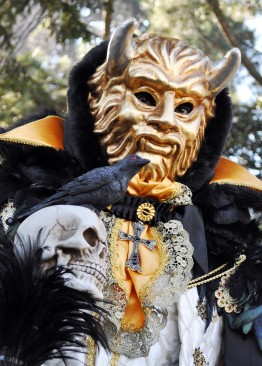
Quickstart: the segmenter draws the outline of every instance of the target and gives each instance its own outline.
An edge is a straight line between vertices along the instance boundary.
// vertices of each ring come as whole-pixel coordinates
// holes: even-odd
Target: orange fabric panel
[[[262,181],[256,177],[246,169],[240,165],[226,158],[222,157],[219,161],[215,169],[215,175],[210,183],[225,184],[229,184],[243,186],[248,187],[255,190],[262,190]]]
[[[64,149],[63,138],[63,133],[64,119],[60,117],[56,116],[47,116],[47,117],[31,122],[19,127],[13,129],[7,132],[0,135],[0,140],[4,141],[24,144],[36,146],[44,146],[51,147],[57,149]]]

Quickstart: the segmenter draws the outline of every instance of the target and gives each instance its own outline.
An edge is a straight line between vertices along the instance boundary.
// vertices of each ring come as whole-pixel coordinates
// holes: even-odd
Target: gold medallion
[[[149,203],[142,203],[137,209],[137,216],[139,219],[140,220],[144,222],[149,221],[154,217],[155,213],[155,209],[153,205]]]

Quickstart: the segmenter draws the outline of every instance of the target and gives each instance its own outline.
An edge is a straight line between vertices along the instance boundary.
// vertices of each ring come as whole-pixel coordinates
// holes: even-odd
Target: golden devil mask
[[[184,174],[190,165],[197,157],[208,118],[213,114],[215,96],[231,81],[240,64],[240,53],[238,49],[233,49],[218,63],[214,64],[199,50],[187,45],[182,41],[152,34],[146,34],[141,37],[133,38],[135,21],[131,19],[126,21],[116,29],[110,40],[106,62],[98,68],[89,83],[93,88],[94,92],[90,93],[89,98],[91,108],[96,120],[94,131],[97,135],[102,148],[107,156],[110,164],[114,164],[129,154],[136,153],[152,161],[140,171],[140,178],[146,181],[150,180],[161,181],[165,176],[172,180]]]

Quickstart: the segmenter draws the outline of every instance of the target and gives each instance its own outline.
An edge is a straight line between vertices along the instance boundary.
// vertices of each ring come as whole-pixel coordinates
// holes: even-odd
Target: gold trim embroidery
[[[200,351],[200,347],[196,348],[195,348],[193,356],[194,361],[194,365],[197,366],[203,366],[207,365],[205,358],[201,350]]]
[[[14,138],[4,137],[1,136],[0,139],[2,141],[15,143],[19,144],[23,144],[33,146],[46,147],[50,147],[46,145],[46,144],[38,142],[38,143],[30,141],[30,140]],[[59,149],[57,148],[56,148],[52,147],[57,150]]]
[[[118,278],[117,274],[118,272],[117,260],[119,255],[118,256],[117,244],[119,233],[120,228],[121,230],[122,223],[122,219],[116,218],[113,226],[110,237],[110,253],[111,251],[110,260],[112,268],[112,275],[116,280],[118,284],[125,293],[126,297],[126,301],[128,298],[128,294],[126,290],[122,280]]]
[[[217,304],[220,308],[224,308],[224,310],[228,313],[233,313],[231,312],[239,313],[241,312],[241,308],[239,308],[236,300],[230,296],[229,291],[226,287],[226,285],[230,276],[231,275],[227,275],[222,277],[220,283],[219,282],[219,287],[215,292],[215,296],[217,300]]]
[[[122,323],[124,322],[121,323],[121,329],[120,327],[121,332],[126,332],[130,333],[131,332],[135,333],[141,331],[144,327],[145,326],[140,327],[142,326],[136,326],[133,324]]]
[[[111,363],[110,361],[110,366],[117,366],[120,356],[120,354],[116,353],[113,352],[112,354]]]
[[[238,266],[243,262],[245,261],[246,257],[245,255],[240,255],[239,259],[236,260],[236,262],[233,267],[227,270],[212,277],[209,277],[213,274],[217,272],[223,268],[227,265],[227,263],[202,276],[190,281],[187,287],[188,289],[207,283],[212,281],[218,278],[220,278],[224,276],[228,276],[233,274]]]
[[[87,366],[95,366],[96,350],[95,341],[90,337],[86,337],[87,350],[86,363]]]
[[[64,119],[58,116],[53,115],[49,115],[38,120],[32,121],[22,126],[20,126],[6,132],[0,134],[0,141],[4,141],[13,143],[29,145],[34,146],[49,147],[58,150],[63,149],[63,125]]]
[[[108,231],[109,249],[111,245],[111,255],[108,256],[108,271],[107,282],[104,288],[104,298],[110,302],[103,304],[104,308],[109,311],[109,317],[105,320],[104,327],[105,332],[108,338],[111,350],[124,355],[130,358],[147,357],[150,347],[157,341],[160,332],[166,324],[167,320],[167,311],[166,306],[174,303],[181,292],[185,291],[189,282],[191,277],[193,247],[189,240],[189,236],[179,221],[173,220],[165,224],[160,222],[157,227],[153,229],[160,234],[159,239],[163,238],[161,245],[165,246],[167,253],[167,262],[163,269],[163,273],[158,277],[156,281],[152,281],[151,288],[140,295],[144,298],[142,303],[145,316],[145,321],[144,326],[139,332],[126,332],[121,328],[126,302],[126,293],[121,289],[120,285],[113,275],[113,270],[118,267],[115,266],[114,259],[118,260],[118,247],[113,240],[118,237],[119,223],[122,219],[116,219],[116,217],[110,213],[102,212],[101,217]],[[153,237],[154,233],[149,231],[149,235]]]
[[[254,185],[250,183],[235,179],[223,179],[219,180],[210,182],[210,184],[217,184],[222,185],[227,184],[239,186],[251,188],[261,191],[262,190],[260,186]]]
[[[199,317],[203,320],[207,319],[207,313],[206,306],[206,302],[200,302],[198,299],[198,302],[196,306],[198,314]]]

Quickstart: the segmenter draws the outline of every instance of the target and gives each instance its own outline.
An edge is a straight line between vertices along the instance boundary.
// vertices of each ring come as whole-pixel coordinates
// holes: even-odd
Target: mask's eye
[[[142,103],[149,106],[156,106],[156,102],[154,98],[150,93],[146,92],[136,92],[138,93],[134,93],[135,97]]]
[[[191,113],[194,107],[192,103],[188,102],[184,102],[186,103],[183,103],[179,105],[175,108],[175,112],[182,115],[187,115]]]

